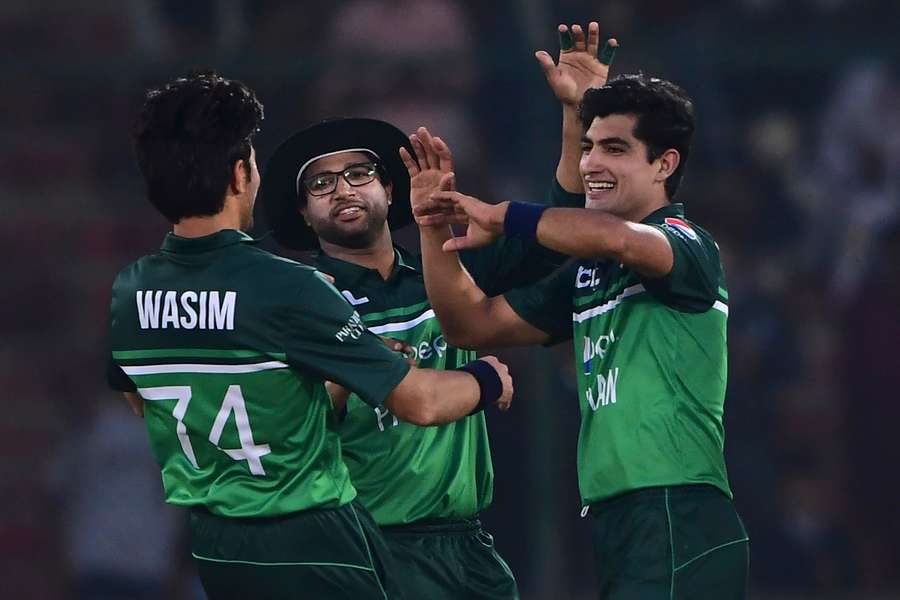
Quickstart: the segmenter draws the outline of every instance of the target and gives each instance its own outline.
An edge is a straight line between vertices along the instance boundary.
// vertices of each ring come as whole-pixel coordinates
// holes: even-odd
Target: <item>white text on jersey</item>
[[[187,291],[137,290],[136,299],[140,329],[163,329],[167,328],[233,330],[236,301],[236,291],[227,291],[222,294],[218,291]]]

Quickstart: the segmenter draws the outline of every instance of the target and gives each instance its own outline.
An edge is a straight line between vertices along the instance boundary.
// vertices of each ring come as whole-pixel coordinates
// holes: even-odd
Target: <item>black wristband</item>
[[[467,372],[473,376],[479,384],[480,392],[479,402],[469,414],[470,415],[483,410],[488,405],[493,403],[502,395],[503,389],[502,382],[498,373],[490,364],[483,360],[474,360],[456,369]]]
[[[535,240],[537,235],[537,229],[538,223],[543,213],[549,206],[544,205],[515,201],[511,201],[508,206],[504,221],[504,232],[507,236],[523,238],[529,240]]]

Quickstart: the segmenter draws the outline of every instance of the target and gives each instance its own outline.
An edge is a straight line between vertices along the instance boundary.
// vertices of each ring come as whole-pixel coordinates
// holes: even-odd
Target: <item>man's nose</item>
[[[342,176],[338,176],[334,192],[333,193],[333,198],[344,198],[348,196],[355,196],[356,194],[355,189]]]
[[[580,163],[582,173],[600,171],[605,170],[604,155],[597,148],[593,148],[588,153],[583,155]]]

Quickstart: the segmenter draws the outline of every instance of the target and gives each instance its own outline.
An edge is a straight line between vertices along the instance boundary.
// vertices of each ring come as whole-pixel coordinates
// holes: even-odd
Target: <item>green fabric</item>
[[[281,599],[394,599],[404,597],[398,589],[399,575],[381,533],[363,507],[357,501],[336,509],[309,510],[281,517],[245,519],[221,518],[198,508],[190,512],[191,548],[201,581],[210,600]]]
[[[387,349],[376,336],[366,331],[361,319],[335,288],[313,269],[258,249],[246,235],[228,229],[196,240],[168,235],[160,253],[140,259],[121,272],[113,285],[110,328],[111,350],[115,366],[111,384],[121,390],[137,389],[145,401],[145,417],[153,454],[161,466],[167,501],[181,506],[202,506],[223,516],[274,516],[317,507],[344,505],[356,495],[341,457],[335,414],[323,383],[326,378],[348,386],[373,406],[379,406],[409,370],[401,355]]]
[[[582,417],[578,446],[578,469],[581,494],[585,505],[643,487],[708,483],[731,495],[723,457],[724,433],[722,422],[727,373],[725,282],[717,245],[707,232],[683,219],[683,206],[674,203],[655,212],[643,222],[658,227],[671,243],[675,260],[672,273],[663,279],[647,280],[612,260],[576,261],[539,284],[505,294],[509,303],[521,317],[549,334],[553,342],[573,335],[577,364],[577,383]],[[566,321],[574,324],[568,334],[564,333]]]
[[[652,488],[624,494],[614,499],[592,505],[590,511],[595,563],[600,598],[615,600],[638,598],[650,600],[735,600],[747,598],[750,541],[730,499],[711,486],[699,486]]]
[[[425,519],[455,519],[473,516],[490,504],[493,491],[493,473],[484,412],[438,427],[421,427],[398,420],[385,409],[368,405],[353,393],[347,401],[347,413],[339,427],[344,457],[361,500],[379,525],[409,523]],[[474,359],[476,353],[455,348],[445,342],[425,291],[419,258],[398,248],[394,271],[386,282],[378,272],[319,253],[316,265],[335,278],[335,285],[351,296],[369,331],[411,344],[419,368],[454,369]]]
[[[491,535],[482,529],[479,521],[473,521],[418,527],[385,528],[384,533],[385,539],[397,564],[402,565],[402,576],[398,582],[407,598],[451,600],[513,600],[519,597],[515,579],[507,564],[497,552]]]
[[[348,400],[346,417],[340,426],[343,454],[360,498],[380,525],[404,524],[424,520],[469,518],[490,505],[493,493],[493,471],[484,413],[479,413],[448,425],[424,428],[400,421],[384,409],[368,406],[354,394]],[[335,284],[358,311],[369,330],[376,334],[404,341],[412,346],[418,366],[437,369],[454,369],[474,359],[475,353],[454,348],[446,344],[426,294],[420,257],[397,247],[395,265],[386,281],[377,271],[319,253],[315,260],[319,268],[335,278]],[[535,244],[505,239],[492,246],[463,254],[463,262],[483,289],[495,293],[538,279],[558,266],[566,257]],[[584,195],[566,193],[554,179],[546,201],[554,206],[583,206]]]

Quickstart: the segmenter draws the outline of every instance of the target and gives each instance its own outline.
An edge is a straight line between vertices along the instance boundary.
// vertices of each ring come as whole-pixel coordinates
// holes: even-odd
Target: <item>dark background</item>
[[[550,1],[359,0],[350,2],[102,0],[88,3],[5,0],[0,7],[0,44],[5,52],[1,145],[3,284],[0,294],[2,416],[0,420],[2,510],[0,514],[0,596],[12,598],[202,598],[188,558],[181,512],[164,507],[158,471],[149,456],[144,427],[103,384],[109,287],[118,268],[157,247],[169,225],[147,204],[129,146],[129,132],[144,91],[196,66],[210,66],[253,87],[266,105],[266,121],[256,144],[261,168],[282,138],[320,118],[337,115],[382,117],[409,131],[424,124],[447,141],[456,155],[459,189],[493,201],[541,197],[551,179],[558,155],[560,111],[532,54],[537,49],[556,50],[556,23],[600,20],[602,36],[616,35],[622,44],[613,72],[643,71],[681,83],[695,100],[700,125],[681,192],[690,217],[712,232],[721,246],[730,286],[730,379],[726,410],[726,453],[736,500],[751,536],[752,598],[900,598],[897,420],[900,415],[900,287],[896,283],[900,253],[900,6],[896,0]],[[494,505],[483,517],[519,580],[524,599],[593,598],[593,564],[587,525],[581,521],[574,466],[578,416],[571,351],[566,346],[506,352],[519,390],[512,413],[489,415],[497,479]],[[399,238],[414,243],[414,231]]]

